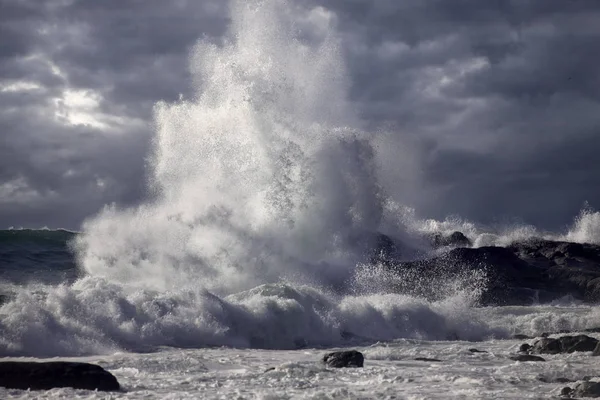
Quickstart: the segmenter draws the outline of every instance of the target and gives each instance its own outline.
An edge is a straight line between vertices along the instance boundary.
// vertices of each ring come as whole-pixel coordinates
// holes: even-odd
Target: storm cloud
[[[403,204],[415,207],[421,216],[440,218],[453,213],[484,224],[514,218],[549,229],[560,229],[569,222],[587,200],[592,207],[600,207],[600,77],[598,44],[600,40],[600,4],[596,1],[539,0],[535,1],[419,0],[297,0],[307,7],[323,7],[335,14],[335,26],[340,34],[352,84],[350,97],[368,128],[385,139],[379,153],[383,161],[382,180],[390,195]],[[133,205],[147,196],[145,168],[152,140],[152,108],[157,101],[172,101],[192,95],[192,82],[188,69],[190,48],[202,37],[219,44],[229,24],[227,1],[188,1],[0,0],[0,227],[17,226],[78,228],[83,219],[97,212],[105,204]]]

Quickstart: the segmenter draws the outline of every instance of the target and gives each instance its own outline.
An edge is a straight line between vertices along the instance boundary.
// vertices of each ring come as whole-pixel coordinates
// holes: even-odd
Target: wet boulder
[[[578,335],[576,336],[564,336],[556,338],[543,338],[535,342],[531,349],[531,353],[552,354],[567,353],[580,352],[593,351],[597,348],[598,340],[586,335]]]
[[[335,368],[348,368],[346,367],[362,368],[364,365],[364,356],[361,352],[354,350],[348,351],[341,351],[329,353],[323,357],[323,361],[327,366]]]
[[[55,388],[72,387],[70,388],[104,391],[117,391],[121,388],[116,377],[98,365],[76,362],[17,362],[7,361],[0,363],[0,386],[11,389],[34,390],[47,390]]]
[[[584,381],[575,384],[573,388],[567,387],[563,388],[560,395],[574,398],[579,398],[583,397],[594,398],[600,397],[600,382]]]
[[[519,352],[523,353],[527,353],[531,351],[532,346],[526,343],[525,343],[521,345],[519,349]]]

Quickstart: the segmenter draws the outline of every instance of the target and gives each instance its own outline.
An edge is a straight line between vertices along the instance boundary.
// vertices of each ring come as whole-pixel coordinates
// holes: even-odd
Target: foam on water
[[[148,290],[129,291],[122,286],[93,278],[85,278],[72,285],[49,289],[40,286],[36,292],[20,291],[15,300],[2,306],[0,353],[4,355],[52,356],[65,355],[105,354],[120,350],[139,351],[153,350],[160,346],[191,347],[231,346],[242,347],[291,349],[393,339],[401,337],[435,339],[459,338],[477,340],[505,333],[500,329],[490,330],[462,305],[458,306],[448,301],[432,303],[402,295],[339,296],[322,292],[310,287],[269,284],[221,298],[208,292],[160,292]]]

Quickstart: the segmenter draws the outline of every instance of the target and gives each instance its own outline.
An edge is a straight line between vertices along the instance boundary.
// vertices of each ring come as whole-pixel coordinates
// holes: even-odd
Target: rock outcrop
[[[115,377],[98,365],[75,362],[17,362],[7,361],[0,363],[0,386],[12,389],[48,390],[53,388],[72,387],[70,388],[104,391],[118,391],[120,387],[119,383]]]
[[[548,302],[566,296],[586,302],[600,302],[600,245],[584,244],[536,239],[521,241],[506,247],[487,247],[473,248],[461,247],[452,249],[441,255],[431,258],[407,262],[389,261],[386,265],[400,276],[398,280],[389,283],[390,289],[395,291],[429,298],[435,301],[442,293],[436,289],[436,282],[444,282],[454,278],[463,279],[477,273],[487,275],[487,281],[480,300],[481,305],[522,305]]]
[[[428,236],[431,243],[432,247],[437,248],[449,246],[458,247],[468,247],[472,246],[472,243],[462,232],[456,231],[448,235],[445,235],[441,233],[435,233]]]
[[[327,366],[335,368],[348,368],[346,367],[362,368],[364,365],[364,356],[361,352],[354,350],[348,351],[341,351],[329,353],[323,357],[323,361]]]
[[[594,351],[599,343],[597,339],[584,335],[578,335],[576,336],[564,336],[556,338],[543,338],[536,341],[530,349],[530,352],[541,354],[555,354],[566,353],[581,352]]]

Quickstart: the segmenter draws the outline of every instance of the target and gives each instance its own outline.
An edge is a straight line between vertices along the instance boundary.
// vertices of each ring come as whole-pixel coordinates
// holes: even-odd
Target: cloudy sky
[[[453,213],[484,224],[515,219],[550,229],[562,229],[586,202],[600,209],[600,3],[596,0],[303,0],[305,6],[321,6],[333,11],[352,81],[351,101],[371,129],[393,132],[404,145],[388,150],[387,159],[398,158],[381,172],[392,197],[416,208],[420,216],[440,218]],[[226,31],[229,20],[226,0],[0,0],[0,229],[12,226],[78,228],[82,220],[110,202],[128,206],[143,200],[145,193],[145,163],[152,137],[152,107],[158,100],[173,101],[191,95],[191,79],[188,69],[189,50],[201,37],[218,43]]]

